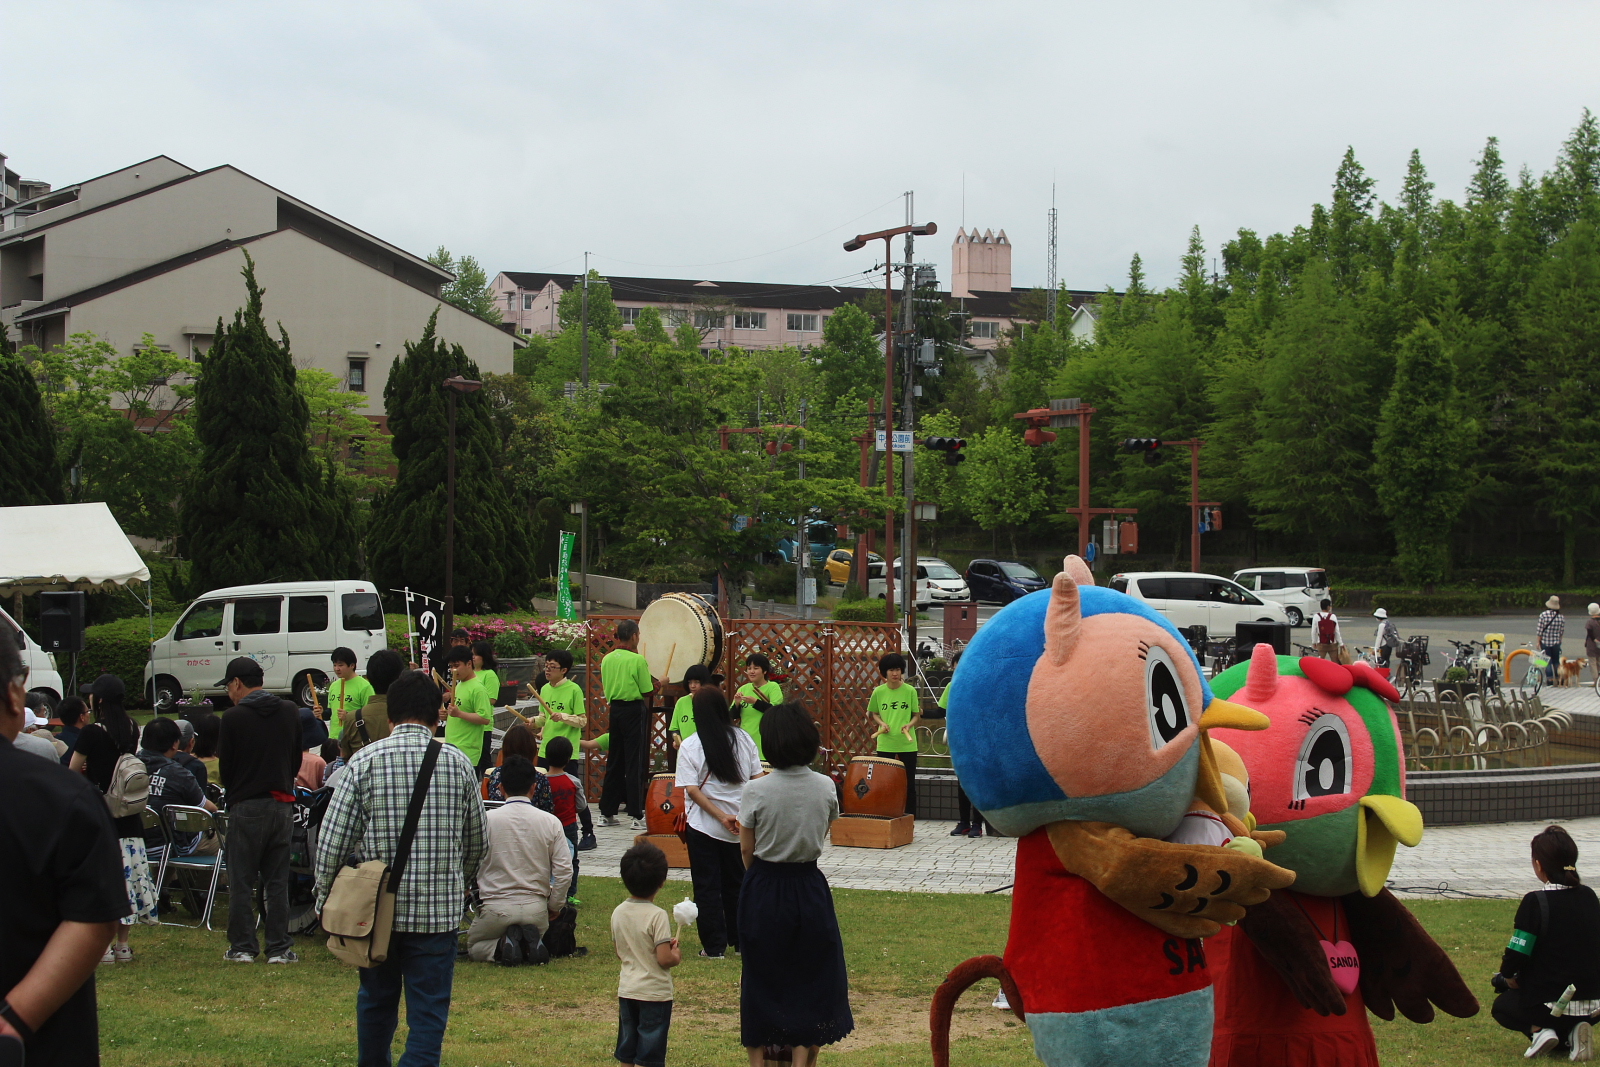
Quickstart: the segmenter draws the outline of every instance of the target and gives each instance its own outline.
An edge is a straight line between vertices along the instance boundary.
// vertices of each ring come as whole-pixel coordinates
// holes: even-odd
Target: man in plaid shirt
[[[1546,601],[1546,610],[1538,617],[1536,642],[1547,659],[1547,665],[1545,670],[1547,683],[1554,682],[1564,636],[1564,617],[1560,612],[1560,598],[1552,594]]]
[[[361,970],[357,1003],[358,1063],[388,1066],[402,988],[406,994],[409,1034],[401,1064],[438,1064],[448,1016],[460,925],[469,886],[488,845],[476,769],[458,749],[444,745],[435,766],[409,859],[397,894],[394,928],[386,963]],[[315,865],[318,908],[325,902],[338,870],[353,853],[361,860],[393,860],[411,796],[442,705],[442,694],[428,676],[411,670],[389,685],[388,711],[393,733],[355,752],[339,779],[321,828]]]

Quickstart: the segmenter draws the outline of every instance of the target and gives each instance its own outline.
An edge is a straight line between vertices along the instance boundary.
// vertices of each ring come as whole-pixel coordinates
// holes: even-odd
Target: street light
[[[453,582],[455,518],[456,420],[457,395],[475,392],[481,389],[483,382],[467,379],[458,374],[444,380],[443,384],[448,391],[449,407],[447,459],[447,512],[445,554],[445,615],[444,628],[446,635],[454,631],[454,607]]]
[[[893,272],[892,238],[909,233],[916,237],[937,234],[937,225],[931,222],[919,225],[912,224],[856,236],[843,244],[844,251],[851,252],[864,248],[868,242],[879,239],[885,240],[885,361],[884,419],[886,460],[886,494],[892,496],[894,491],[893,458],[893,395],[894,339],[892,286]],[[886,623],[895,619],[894,585],[891,561],[894,557],[893,532],[893,512],[886,515],[885,545],[885,597]]]
[[[586,501],[578,501],[569,505],[569,513],[580,516],[580,618],[587,619],[587,510]]]
[[[914,518],[919,522],[931,522],[938,520],[938,504],[931,502],[919,502],[913,505]]]

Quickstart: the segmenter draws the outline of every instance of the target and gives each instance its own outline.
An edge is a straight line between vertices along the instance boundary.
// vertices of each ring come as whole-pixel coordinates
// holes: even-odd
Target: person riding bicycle
[[[1331,610],[1331,599],[1323,599],[1320,603],[1320,609],[1313,617],[1311,622],[1316,652],[1319,656],[1338,663],[1343,642],[1338,616]]]
[[[1393,651],[1401,644],[1399,632],[1394,622],[1388,616],[1387,610],[1379,606],[1372,615],[1379,620],[1374,642],[1380,666],[1388,668]]]

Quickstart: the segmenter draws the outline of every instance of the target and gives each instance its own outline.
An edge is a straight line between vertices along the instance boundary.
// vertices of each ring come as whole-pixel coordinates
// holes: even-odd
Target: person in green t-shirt
[[[733,704],[740,712],[739,726],[752,737],[757,746],[758,754],[764,758],[761,746],[760,724],[766,709],[783,701],[782,688],[778,683],[770,680],[771,663],[763,653],[752,653],[745,659],[745,674],[748,681],[738,689],[733,699]]]
[[[920,703],[916,689],[904,682],[906,660],[900,653],[889,653],[880,658],[878,668],[886,683],[875,688],[870,697],[868,708],[869,721],[874,727],[877,740],[876,756],[900,760],[905,766],[907,773],[906,812],[915,815],[915,774],[917,763],[916,727],[921,724]]]
[[[501,684],[497,670],[498,666],[492,643],[486,640],[474,642],[470,647],[473,655],[473,663],[477,682],[484,691],[490,703],[489,723],[484,727],[484,751],[486,759],[490,754],[494,725],[492,708],[497,705],[500,698]]]
[[[341,736],[345,712],[352,714],[364,707],[375,694],[373,687],[367,680],[356,673],[357,659],[355,652],[346,646],[334,649],[331,658],[336,679],[329,686],[326,710],[329,738],[337,740]]]
[[[453,681],[451,688],[445,732],[445,741],[461,750],[476,766],[484,762],[485,736],[484,725],[492,722],[492,710],[487,695],[477,680],[470,648],[463,646],[449,648],[447,658]]]
[[[581,686],[569,678],[574,661],[572,654],[568,649],[555,649],[546,654],[544,669],[545,683],[537,693],[542,707],[542,737],[538,762],[540,767],[549,769],[548,746],[557,737],[567,737],[573,748],[573,756],[566,769],[580,784],[578,815],[582,832],[577,846],[580,851],[596,848],[591,810],[581,789],[585,774],[582,734],[587,725],[586,698]]]
[[[624,805],[633,820],[633,830],[645,830],[643,811],[646,769],[649,757],[649,713],[646,700],[657,690],[646,660],[637,650],[640,636],[637,622],[627,618],[618,624],[615,633],[616,646],[601,659],[600,670],[604,696],[608,702],[612,740],[600,802],[601,812],[607,825],[617,825],[616,812]]]
[[[677,700],[668,727],[668,734],[675,751],[685,739],[694,735],[696,730],[692,702],[693,694],[704,686],[720,684],[722,676],[714,675],[706,666],[695,664],[687,669],[683,680],[688,692]]]

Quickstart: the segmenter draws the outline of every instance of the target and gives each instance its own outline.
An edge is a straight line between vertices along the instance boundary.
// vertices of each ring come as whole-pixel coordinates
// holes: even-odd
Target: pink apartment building
[[[820,343],[823,324],[835,310],[881,288],[610,276],[606,280],[626,324],[631,324],[645,307],[657,307],[669,329],[681,322],[691,322],[702,331],[705,347],[771,348],[789,345],[805,347]],[[1015,320],[1017,302],[1032,290],[1011,287],[1011,245],[1004,232],[958,230],[952,246],[952,286],[945,294],[969,313],[969,343],[974,358],[984,359]],[[582,280],[572,275],[507,271],[499,273],[491,284],[504,320],[520,336],[560,332],[557,306],[562,294]],[[1069,290],[1074,333],[1092,333],[1095,292]]]

